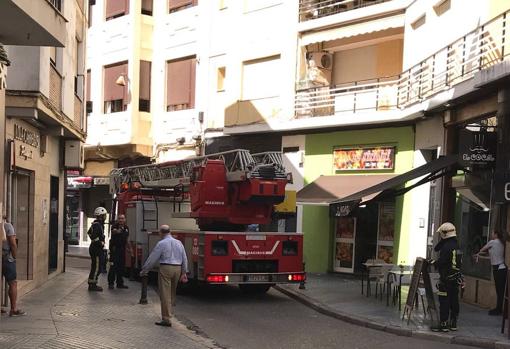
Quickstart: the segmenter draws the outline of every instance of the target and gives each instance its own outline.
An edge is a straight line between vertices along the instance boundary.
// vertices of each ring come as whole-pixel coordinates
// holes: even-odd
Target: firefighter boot
[[[447,321],[443,321],[439,323],[439,324],[432,327],[431,328],[432,331],[435,332],[448,332],[449,330],[448,322]]]
[[[95,291],[99,292],[103,291],[103,288],[99,286],[98,286],[95,284],[89,284],[88,289],[88,291]]]

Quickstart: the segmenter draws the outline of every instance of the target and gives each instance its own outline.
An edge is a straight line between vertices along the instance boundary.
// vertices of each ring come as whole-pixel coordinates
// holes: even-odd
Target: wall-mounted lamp
[[[127,82],[126,84],[126,77],[125,79],[124,75],[120,75],[115,82],[117,85],[122,86],[126,86]]]

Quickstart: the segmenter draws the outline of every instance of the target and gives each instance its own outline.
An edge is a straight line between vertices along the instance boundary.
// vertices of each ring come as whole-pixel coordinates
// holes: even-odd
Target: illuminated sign
[[[333,154],[334,168],[337,171],[369,170],[394,170],[395,147],[371,147],[369,148],[343,148],[335,149]]]

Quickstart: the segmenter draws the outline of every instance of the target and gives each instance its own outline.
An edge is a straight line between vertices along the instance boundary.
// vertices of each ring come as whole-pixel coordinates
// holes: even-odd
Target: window
[[[89,29],[92,25],[92,14],[93,10],[92,6],[95,5],[95,0],[89,0],[88,3],[88,17],[87,19],[88,23],[88,27]]]
[[[225,90],[224,84],[226,75],[226,68],[224,67],[219,67],[217,71],[217,92],[221,92]]]
[[[175,111],[195,108],[195,83],[196,59],[194,58],[186,58],[167,62],[167,99],[166,103],[167,107],[167,111]]]
[[[411,27],[415,30],[419,28],[420,27],[425,24],[426,20],[426,15],[424,14],[421,16],[413,22],[411,23]]]
[[[62,0],[49,0],[49,1],[60,13],[62,10]]]
[[[73,57],[75,61],[76,73],[74,81],[74,91],[76,96],[83,102],[84,96],[84,77],[83,73],[84,69],[84,61],[83,46],[83,42],[78,39],[80,38],[75,38],[75,56]]]
[[[172,13],[195,6],[198,4],[198,0],[169,0],[168,5],[169,3],[169,13]]]
[[[129,79],[127,74],[128,70],[128,62],[122,62],[104,67],[104,84],[103,88],[104,98],[104,113],[111,113],[123,111],[127,109],[127,100],[129,83]]]
[[[113,19],[126,15],[129,13],[129,0],[106,0],[106,2],[105,17],[107,21]]]
[[[441,0],[434,6],[434,10],[437,16],[441,16],[451,8],[451,0]]]
[[[152,16],[153,10],[153,0],[142,0],[141,11],[142,14]]]
[[[50,47],[50,62],[54,65],[52,66],[56,66],[57,52],[57,48],[55,47]]]
[[[92,113],[93,111],[93,103],[91,97],[91,70],[87,70],[86,75],[86,97],[85,95],[86,101],[86,114],[88,115]]]
[[[150,97],[151,91],[150,87],[151,83],[151,62],[147,61],[140,61],[140,80],[139,87],[140,87],[139,94],[139,111],[150,112]]]
[[[258,99],[279,96],[280,92],[279,84],[281,71],[280,55],[265,58],[243,62],[242,94],[242,100],[249,100]]]

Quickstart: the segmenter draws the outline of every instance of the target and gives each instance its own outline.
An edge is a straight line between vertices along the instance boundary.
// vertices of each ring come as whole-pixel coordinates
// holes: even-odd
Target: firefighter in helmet
[[[89,249],[89,253],[91,258],[91,268],[88,281],[88,291],[103,291],[102,287],[97,285],[98,280],[98,276],[100,272],[100,260],[103,249],[105,243],[104,224],[107,212],[104,207],[97,207],[94,211],[95,220],[93,222],[87,233],[91,241]]]
[[[457,331],[457,320],[459,313],[459,288],[463,283],[463,277],[460,271],[461,265],[461,254],[459,251],[459,245],[457,239],[455,226],[451,223],[447,222],[440,226],[438,230],[440,240],[436,245],[434,249],[438,254],[438,259],[430,262],[435,266],[439,273],[440,278],[437,286],[438,290],[440,314],[440,323],[432,327],[432,331],[440,332]]]

